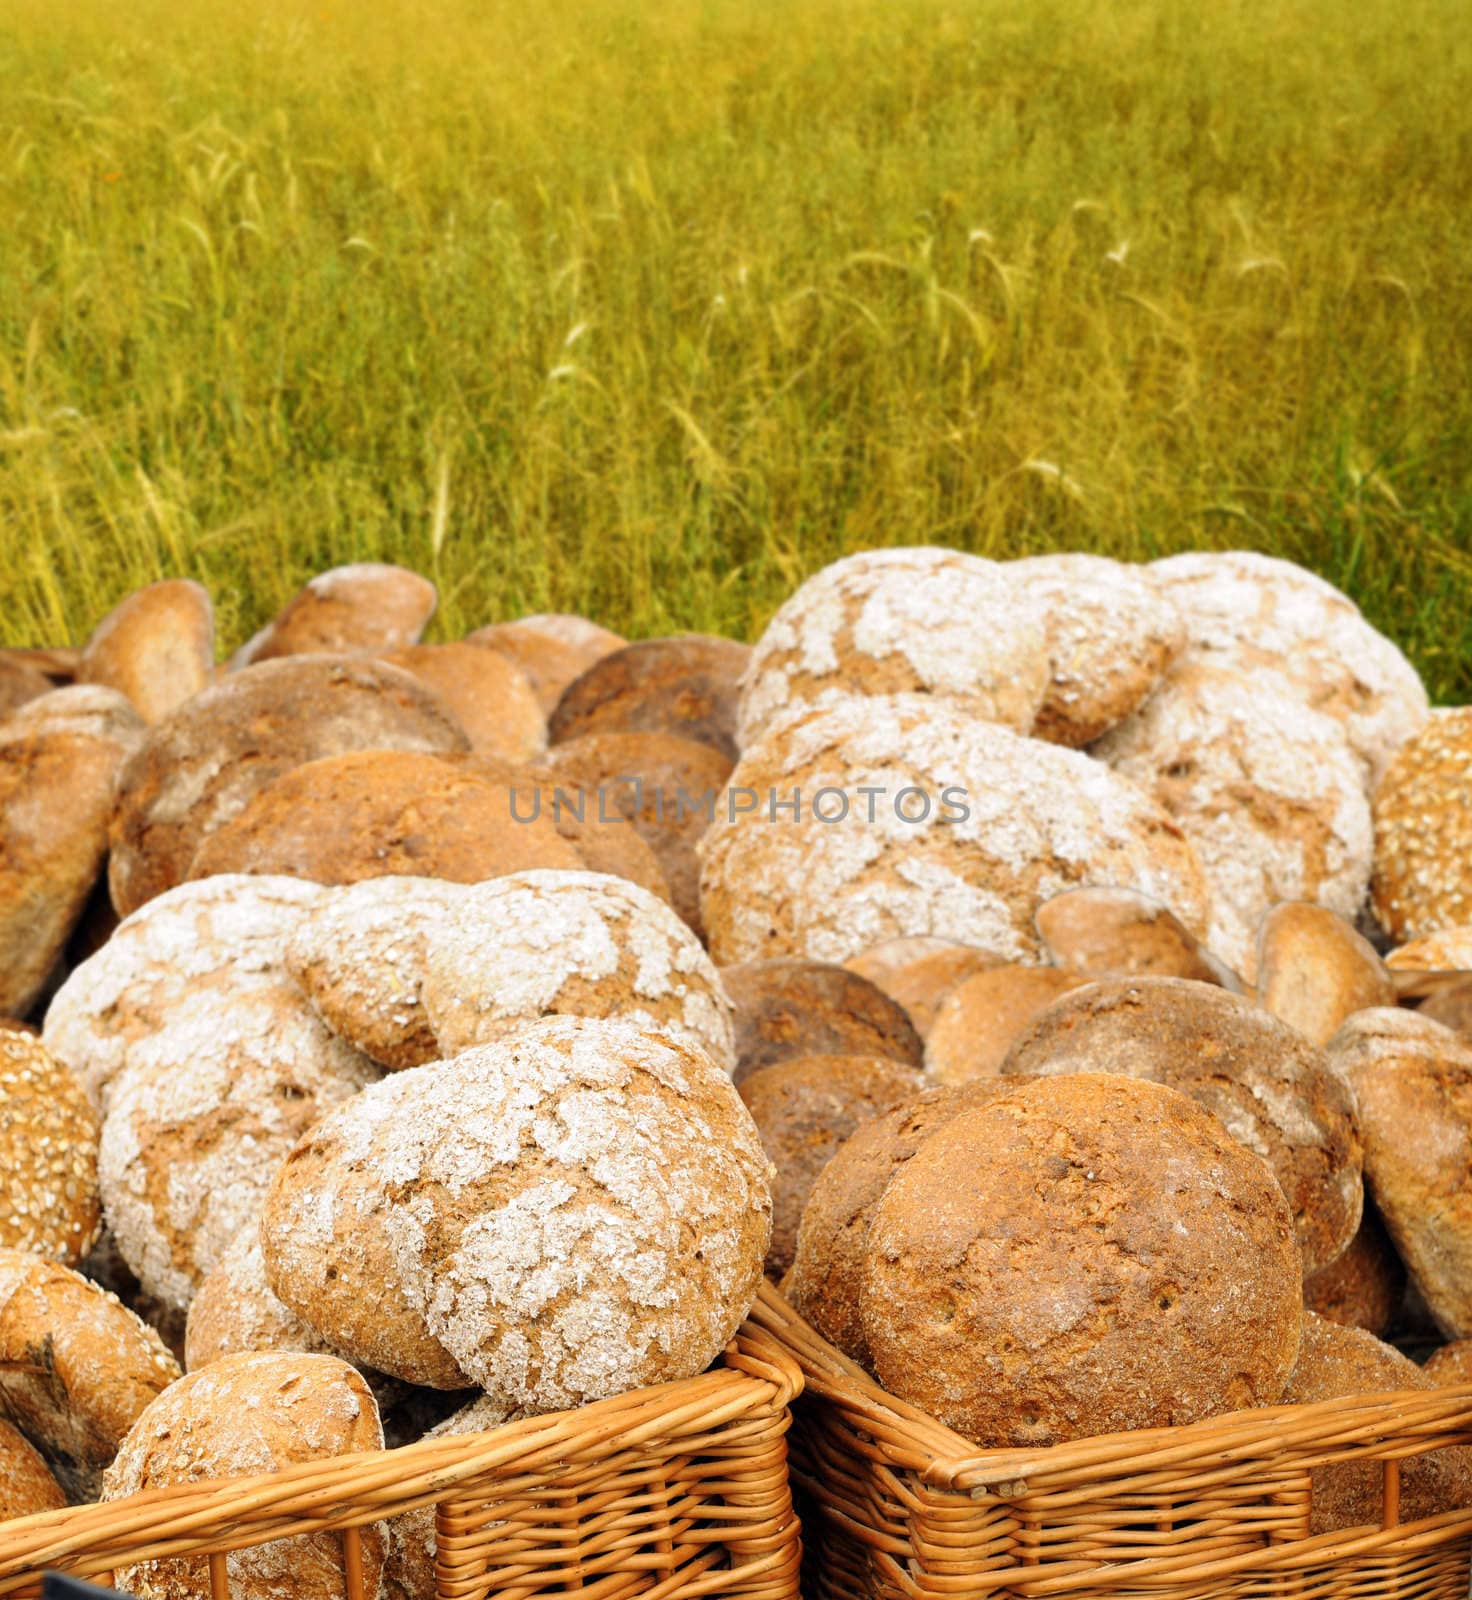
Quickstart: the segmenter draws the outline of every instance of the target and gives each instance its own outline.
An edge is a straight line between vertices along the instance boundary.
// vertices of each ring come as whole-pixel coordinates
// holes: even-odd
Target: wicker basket
[[[1094,1438],[1038,1451],[978,1451],[968,1441],[885,1391],[822,1339],[775,1291],[767,1290],[752,1317],[795,1356],[806,1381],[792,1436],[792,1475],[805,1523],[805,1594],[812,1600],[857,1600],[861,1597],[1117,1596],[1177,1600],[1467,1600],[1472,1507],[1412,1523],[1399,1523],[1400,1461],[1448,1445],[1472,1444],[1472,1385],[1243,1412],[1190,1426]],[[1384,1463],[1382,1525],[1310,1536],[1311,1468],[1328,1462],[1369,1459]]]
[[[711,1372],[569,1411],[506,1425],[489,1433],[428,1439],[404,1448],[308,1463],[265,1476],[149,1491],[115,1502],[41,1514],[0,1525],[0,1595],[39,1594],[41,1572],[50,1567],[109,1582],[115,1569],[145,1558],[207,1555],[213,1600],[226,1600],[226,1553],[283,1538],[341,1531],[347,1600],[365,1600],[360,1528],[406,1511],[436,1506],[437,1594],[443,1600],[521,1600],[575,1594],[583,1600],[797,1599],[800,1544],[787,1476],[788,1404],[802,1387],[796,1363],[770,1337],[748,1324]]]

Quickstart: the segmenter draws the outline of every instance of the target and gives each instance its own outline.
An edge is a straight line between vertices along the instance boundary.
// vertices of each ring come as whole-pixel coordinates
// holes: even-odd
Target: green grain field
[[[1077,547],[1140,557],[1196,546],[1250,546],[1302,560],[1342,585],[1412,653],[1439,699],[1472,699],[1472,40],[1463,0],[419,0],[107,0],[0,0],[0,635],[8,643],[73,642],[126,590],[164,575],[196,575],[216,593],[224,644],[238,640],[314,569],[356,559],[395,559],[439,580],[438,638],[523,610],[578,609],[635,635],[690,627],[749,637],[803,574],[857,546],[935,541],[994,555]]]

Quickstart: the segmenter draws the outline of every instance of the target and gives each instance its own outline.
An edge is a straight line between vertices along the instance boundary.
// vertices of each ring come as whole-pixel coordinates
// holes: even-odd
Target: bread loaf
[[[1196,938],[1170,910],[1133,889],[1085,886],[1053,896],[1039,906],[1034,920],[1044,954],[1057,967],[1094,976],[1174,977],[1216,984],[1237,991],[1241,986],[1237,976]]]
[[[1401,1306],[1407,1275],[1372,1201],[1366,1200],[1360,1227],[1348,1247],[1335,1261],[1304,1277],[1305,1308],[1340,1325],[1362,1328],[1378,1337],[1386,1336]]]
[[[335,1354],[330,1345],[279,1300],[266,1280],[258,1218],[252,1218],[222,1251],[189,1306],[185,1343],[185,1367],[191,1373],[225,1356],[251,1351],[270,1351]]]
[[[464,643],[413,645],[385,654],[382,659],[415,675],[449,706],[466,732],[472,749],[513,761],[532,760],[545,750],[547,739],[545,718],[528,678],[512,661],[496,653]]]
[[[1004,964],[990,952],[940,939],[920,936],[887,940],[846,960],[844,967],[871,982],[903,1008],[921,1039],[927,1038],[939,1007],[952,990],[973,974]]]
[[[1361,1009],[1395,1005],[1395,990],[1385,965],[1369,942],[1343,918],[1321,906],[1289,902],[1271,908],[1259,929],[1257,968],[1257,1003],[1322,1048],[1348,1016]]]
[[[78,666],[77,682],[102,685],[125,695],[145,723],[153,723],[206,687],[214,670],[215,636],[213,606],[204,587],[189,580],[173,579],[152,584],[130,594],[103,618],[89,639]]]
[[[0,1522],[41,1512],[60,1509],[66,1505],[66,1497],[41,1456],[14,1427],[0,1419]]]
[[[997,1074],[1012,1045],[1053,1002],[1089,981],[1084,975],[1049,967],[1008,964],[975,974],[953,989],[939,1008],[926,1042],[926,1072],[935,1083],[956,1083]]]
[[[315,576],[292,598],[280,613],[235,654],[230,663],[231,670],[278,657],[313,653],[352,654],[392,650],[415,644],[436,608],[437,592],[431,581],[400,567],[375,563],[360,563],[335,568]]]
[[[1472,920],[1472,725],[1472,707],[1436,710],[1424,727],[1398,749],[1374,792],[1374,908],[1379,922],[1396,941],[1403,942],[1455,928]]]

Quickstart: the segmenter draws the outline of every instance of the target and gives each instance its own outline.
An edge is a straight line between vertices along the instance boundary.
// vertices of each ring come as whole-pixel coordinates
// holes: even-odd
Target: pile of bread
[[[1414,670],[1340,592],[1293,565],[1237,551],[1130,566],[1078,554],[1002,563],[928,547],[855,554],[803,583],[752,646],[694,634],[630,644],[583,618],[550,614],[490,626],[457,643],[420,644],[437,598],[427,581],[394,567],[345,567],[316,579],[234,657],[217,666],[209,596],[189,581],[160,582],[119,605],[80,650],[0,651],[0,1016],[0,1248],[0,1517],[492,1425],[699,1373],[719,1356],[770,1273],[817,1328],[884,1382],[982,1446],[1032,1446],[1265,1405],[1459,1381],[1472,1359],[1472,979],[1472,711],[1432,711]],[[433,1527],[423,1514],[374,1531],[369,1588],[414,1600],[433,1591]],[[335,1546],[232,1555],[233,1592],[336,1592]],[[1406,1468],[1406,1517],[1472,1500],[1472,1459],[1448,1449]],[[1380,1479],[1372,1466],[1316,1474],[1316,1528],[1375,1520]],[[138,1595],[207,1595],[201,1563],[150,1562],[118,1575]]]

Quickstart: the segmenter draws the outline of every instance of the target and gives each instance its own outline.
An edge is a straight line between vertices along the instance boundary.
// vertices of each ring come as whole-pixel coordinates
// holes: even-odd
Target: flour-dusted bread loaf
[[[982,1079],[952,1087],[931,1088],[902,1106],[864,1122],[839,1147],[816,1177],[800,1218],[791,1268],[782,1285],[787,1296],[821,1334],[853,1359],[867,1366],[869,1353],[860,1307],[867,1239],[875,1208],[893,1177],[931,1133],[962,1112],[1014,1091],[1020,1080]]]
[[[862,1123],[917,1098],[924,1081],[913,1069],[880,1057],[817,1055],[782,1061],[751,1074],[740,1084],[740,1094],[757,1127],[764,1150],[776,1169],[772,1187],[773,1218],[772,1235],[765,1262],[768,1274],[780,1279],[792,1262],[800,1219],[815,1180],[838,1148]]]
[[[124,695],[146,723],[153,723],[207,686],[214,671],[215,634],[213,608],[207,590],[191,580],[171,579],[152,584],[130,594],[102,619],[88,641],[78,666],[78,682],[103,685]]]
[[[227,1356],[181,1379],[137,1418],[106,1475],[103,1498],[113,1502],[138,1493],[206,1481],[272,1473],[297,1464],[383,1449],[383,1433],[375,1402],[362,1376],[347,1364],[329,1355],[253,1352]],[[341,1600],[345,1582],[342,1540],[336,1532],[318,1532],[229,1552],[225,1559],[229,1592],[239,1600]],[[159,1557],[119,1566],[114,1577],[121,1588],[141,1600],[209,1600],[212,1590],[208,1557]],[[387,1541],[379,1523],[362,1528],[363,1586],[369,1600],[378,1594]]]
[[[1057,553],[1008,562],[1004,571],[1041,610],[1050,663],[1049,681],[1032,730],[1033,736],[1075,748],[1087,746],[1138,708],[1186,644],[1184,620],[1149,569],[1083,553]]]
[[[1406,1356],[1363,1329],[1339,1325],[1306,1311],[1298,1360],[1282,1399],[1284,1404],[1311,1404],[1359,1395],[1434,1388],[1436,1382]],[[1384,1468],[1379,1460],[1334,1462],[1312,1469],[1312,1535],[1382,1523]],[[1408,1523],[1472,1504],[1472,1448],[1454,1447],[1407,1458],[1400,1463],[1400,1521]]]
[[[1353,921],[1365,900],[1371,865],[1372,836],[1363,769],[1337,720],[1306,707],[1288,678],[1269,667],[1241,670],[1189,655],[1168,674],[1141,710],[1095,744],[1095,754],[1154,798],[1177,822],[1193,845],[1210,883],[1214,917],[1206,940],[1213,952],[1250,980],[1255,968],[1255,936],[1263,915],[1279,900],[1319,903]]]
[[[1472,920],[1472,707],[1434,710],[1425,726],[1398,749],[1373,794],[1374,852],[1373,904],[1378,919],[1393,939],[1403,942],[1455,928]]]
[[[1045,955],[1058,968],[1095,975],[1175,977],[1241,989],[1236,975],[1195,937],[1172,911],[1136,891],[1117,887],[1084,887],[1068,890],[1045,901],[1037,910],[1035,924]]]
[[[1049,683],[1049,650],[1043,610],[1007,566],[952,549],[917,547],[865,551],[837,560],[806,581],[776,612],[753,650],[740,705],[739,744],[743,750],[761,737],[778,717],[796,707],[840,697],[918,693],[944,700],[960,715],[1003,724],[1024,734],[1030,730]]]
[[[99,1120],[79,1081],[30,1034],[0,1028],[0,1247],[32,1252],[77,1268],[95,1242],[101,1223],[98,1171]]]
[[[427,930],[421,1003],[443,1057],[507,1037],[533,1020],[554,1014],[625,1018],[642,1026],[667,1029],[709,1055],[728,1074],[735,1065],[730,1005],[716,970],[697,938],[671,907],[624,879],[584,872],[520,872],[469,888],[452,916]]]
[[[1354,1013],[1331,1041],[1327,1052],[1356,1095],[1364,1141],[1366,1179],[1398,1252],[1446,1338],[1472,1337],[1472,1045],[1437,1022],[1405,1009],[1381,1008]]]
[[[379,661],[316,655],[269,661],[221,679],[154,724],[117,775],[116,802],[110,828],[109,882],[114,903],[124,916],[184,879],[204,838],[238,816],[256,796],[282,774],[306,762],[356,750],[389,749],[434,753],[467,750],[468,738],[445,703],[413,675]]]
[[[413,876],[384,876],[326,890],[290,936],[285,952],[286,965],[319,1015],[334,1032],[382,1066],[395,1071],[439,1059],[441,1053],[420,998],[430,931],[451,925],[470,890],[465,884]]]
[[[1247,551],[1189,553],[1157,561],[1148,569],[1186,620],[1189,654],[1243,674],[1265,666],[1287,674],[1303,704],[1342,723],[1350,743],[1371,777],[1381,772],[1400,744],[1419,730],[1427,716],[1427,693],[1402,651],[1370,625],[1350,599],[1321,578],[1290,562]]]
[[[1385,964],[1370,943],[1341,916],[1320,906],[1291,901],[1270,909],[1259,930],[1256,967],[1258,1003],[1322,1048],[1346,1019],[1357,1010],[1395,1005],[1395,989]]]
[[[429,1329],[422,1312],[406,1299],[385,1228],[394,1174],[386,1149],[392,1133],[414,1112],[439,1064],[399,1072],[346,1101],[308,1130],[276,1171],[260,1213],[260,1235],[266,1278],[271,1291],[307,1326],[348,1359],[413,1384],[446,1390],[466,1389],[472,1381]]]
[[[1096,1434],[1185,1423],[1278,1400],[1298,1350],[1302,1273],[1291,1213],[1270,1171],[1192,1100],[1162,1084],[1085,1073],[1029,1084],[955,1117],[931,1134],[891,1180],[875,1211],[866,1246],[862,1312],[870,1355],[880,1383],[983,1446],[1039,1447]]]
[[[179,1368],[157,1335],[115,1297],[73,1271],[24,1252],[0,1249],[0,1419],[9,1421],[38,1449],[73,1500],[95,1499],[103,1469],[111,1462],[124,1435],[148,1404],[179,1377]]]
[[[1032,918],[1041,902],[1078,883],[1111,884],[1138,889],[1172,908],[1194,933],[1204,932],[1209,908],[1206,882],[1191,846],[1163,808],[1090,757],[970,717],[937,697],[912,694],[851,699],[787,716],[746,749],[731,778],[732,792],[748,791],[753,803],[721,813],[701,841],[703,912],[713,955],[721,965],[787,955],[839,962],[887,938],[930,934],[986,949],[1009,961],[1034,961],[1041,953]],[[774,799],[790,803],[794,788],[801,796],[800,815],[772,813]]]
[[[734,1334],[756,1297],[771,1230],[770,1169],[755,1126],[727,1075],[710,1057],[666,1032],[648,1031],[624,1020],[557,1017],[530,1026],[506,1040],[417,1071],[424,1089],[384,1133],[391,1202],[382,1216],[403,1293],[463,1370],[489,1392],[521,1405],[559,1409],[703,1371]]]
[[[566,687],[549,718],[549,735],[554,745],[591,734],[609,732],[651,732],[671,734],[710,745],[732,761],[737,753],[737,706],[741,680],[752,655],[749,646],[717,636],[686,634],[636,642],[603,657]]]
[[[386,653],[382,659],[413,674],[439,695],[451,709],[468,736],[472,749],[517,762],[534,759],[546,749],[547,734],[545,717],[528,677],[508,658],[464,642],[413,646]]]
[[[919,1068],[923,1065],[923,1043],[903,1008],[864,977],[841,966],[808,960],[781,959],[738,964],[720,969],[723,986],[734,1007],[735,1079],[739,1085],[753,1071],[783,1060],[812,1055],[878,1056]]]
[[[99,1156],[100,1182],[106,1217],[122,1254],[146,1291],[183,1311],[228,1243],[257,1212],[277,1167],[310,1125],[379,1076],[373,1064],[326,1029],[292,983],[242,988],[224,997],[208,989],[182,997],[156,1032],[131,1046],[125,1067],[111,1085]]]
[[[927,1038],[939,1007],[952,990],[976,973],[1005,964],[991,952],[941,939],[921,936],[886,940],[846,960],[844,967],[869,981],[903,1008],[921,1039]]]
[[[143,723],[126,699],[114,690],[96,686],[72,686],[47,692],[0,720],[0,1015],[25,1016],[39,999],[50,974],[83,913],[106,854],[113,779],[144,735]]]
[[[220,876],[167,891],[124,920],[104,947],[75,968],[47,1009],[43,1037],[48,1049],[78,1077],[95,1105],[104,1106],[111,1081],[122,1068],[131,1045],[156,1033],[185,995],[210,991],[225,999],[240,988],[280,982],[285,975],[284,955],[287,937],[323,891],[317,885],[290,878],[265,876]]]
[[[996,1075],[1017,1038],[1055,1001],[1089,981],[1085,975],[1053,967],[1008,964],[975,974],[952,990],[940,1007],[926,1041],[925,1065],[928,1076],[937,1083],[959,1083],[974,1078]]]
[[[337,1354],[328,1343],[277,1298],[266,1279],[258,1218],[252,1218],[222,1251],[189,1306],[185,1342],[185,1368],[191,1373],[222,1357],[248,1351],[272,1351]]]
[[[1363,1202],[1363,1152],[1353,1096],[1325,1055],[1294,1030],[1243,998],[1211,985],[1169,978],[1107,979],[1075,990],[1047,1009],[1014,1045],[1000,1068],[1003,1075],[1120,1074],[1164,1084],[1187,1094],[1215,1116],[1231,1136],[1269,1164],[1292,1208],[1306,1271],[1312,1272],[1334,1260],[1349,1244],[1360,1224]]]
[[[1304,1277],[1304,1306],[1327,1320],[1364,1329],[1383,1338],[1394,1323],[1406,1288],[1406,1273],[1372,1200],[1367,1197],[1360,1226],[1349,1246],[1335,1261]]]
[[[38,1451],[34,1449],[20,1432],[5,1421],[0,1420],[0,1524],[11,1519],[62,1508],[67,1504],[65,1494]]]
[[[396,565],[363,562],[331,569],[312,578],[287,604],[282,611],[231,658],[231,670],[283,656],[322,653],[350,655],[381,652],[416,644],[435,609],[438,596],[433,582]]]

